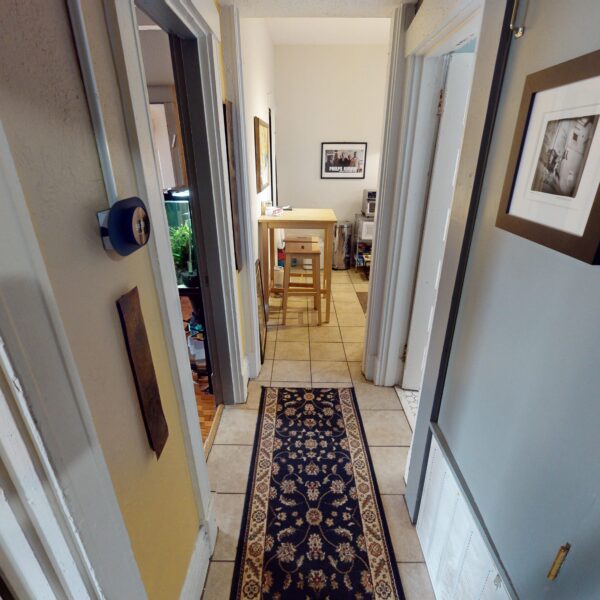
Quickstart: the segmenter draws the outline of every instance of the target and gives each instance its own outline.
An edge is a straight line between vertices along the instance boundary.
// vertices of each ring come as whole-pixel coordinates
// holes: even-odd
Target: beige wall
[[[300,207],[332,208],[339,220],[354,220],[354,215],[361,210],[363,189],[377,189],[383,125],[389,49],[387,45],[374,46],[364,45],[296,46],[276,45],[275,50],[275,94],[277,101],[277,129],[276,133],[279,204]],[[365,179],[321,180],[321,142],[368,142]]]
[[[243,18],[240,25],[244,84],[244,94],[247,150],[247,165],[249,177],[249,186],[253,239],[254,259],[258,258],[258,220],[261,210],[261,201],[271,201],[271,185],[258,194],[256,188],[255,152],[254,135],[254,119],[255,115],[268,124],[270,107],[276,117],[275,87],[274,76],[274,49],[265,19],[259,18]]]
[[[0,29],[0,116],[9,140],[27,202],[57,300],[136,557],[150,599],[177,599],[183,582],[199,526],[174,389],[148,250],[143,250],[125,259],[111,259],[102,248],[96,222],[96,212],[108,206],[66,9],[63,0],[40,0],[24,3],[10,3],[3,6]],[[139,292],[170,436],[161,459],[157,461],[147,441],[114,300],[137,284]],[[84,7],[106,119],[119,194],[124,198],[137,192],[101,2],[85,0]]]

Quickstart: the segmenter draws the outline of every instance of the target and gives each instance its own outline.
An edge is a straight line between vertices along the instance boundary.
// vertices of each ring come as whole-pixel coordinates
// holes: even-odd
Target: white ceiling
[[[242,17],[391,17],[395,8],[402,4],[404,0],[219,0],[221,5],[237,5]],[[416,0],[408,0],[409,4]]]
[[[266,22],[274,45],[387,45],[389,41],[391,21],[389,18],[267,18]]]

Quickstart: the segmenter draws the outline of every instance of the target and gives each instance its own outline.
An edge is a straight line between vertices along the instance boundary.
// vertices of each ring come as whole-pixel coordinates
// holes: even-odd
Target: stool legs
[[[321,295],[320,272],[320,256],[313,256],[312,261],[312,272],[313,286],[316,292],[315,295],[315,307],[317,311],[318,317],[318,323],[319,327],[322,323],[321,310]]]
[[[291,266],[291,256],[286,253],[284,267],[283,297],[282,308],[283,317],[282,318],[282,324],[285,325],[286,323],[286,318],[288,298]]]

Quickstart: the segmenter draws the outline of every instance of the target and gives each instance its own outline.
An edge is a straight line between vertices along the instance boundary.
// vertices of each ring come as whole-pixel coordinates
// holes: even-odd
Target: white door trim
[[[167,348],[180,408],[179,413],[186,449],[186,454],[201,523],[206,523],[209,518],[210,487],[198,422],[196,402],[181,314],[176,278],[173,268],[169,236],[160,184],[160,178],[154,155],[145,79],[134,4],[128,1],[106,0],[105,5],[114,58],[123,102],[124,114],[133,151],[132,156],[140,196],[145,199],[153,226],[153,234],[148,245],[159,299]]]
[[[9,400],[0,386],[0,461],[6,470],[29,521],[36,532],[65,596],[74,600],[88,600],[93,597],[102,598],[102,593],[72,518],[63,494],[30,411],[19,380],[6,352],[4,340],[0,336],[0,367],[8,387]],[[68,544],[74,544],[82,567],[81,572]],[[27,560],[25,556],[15,553],[11,558]],[[17,417],[24,431],[17,424]],[[21,581],[25,588],[29,583]],[[93,589],[93,596],[87,589]]]
[[[439,58],[478,32],[483,0],[425,0],[405,31],[394,29],[390,83],[379,190],[378,211],[371,281],[372,299],[369,303],[364,365],[365,375],[379,385],[393,385],[400,382],[403,368],[402,356],[407,340],[427,197],[430,165],[433,157],[437,127],[435,111],[442,82]],[[397,9],[397,18],[404,9]]]
[[[253,378],[257,377],[261,367],[260,347],[258,321],[258,308],[253,243],[253,224],[250,206],[250,189],[247,158],[247,142],[246,138],[244,93],[239,10],[237,6],[229,5],[220,8],[223,59],[226,84],[233,107],[233,131],[238,189],[238,212],[240,219],[240,231],[242,238],[242,268],[240,272],[241,293],[244,310],[245,348],[248,365],[248,377]]]
[[[372,268],[371,269],[363,370],[367,378],[380,385],[392,385],[396,382],[385,376],[392,371],[388,362],[399,356],[399,349],[393,350],[394,339],[390,339],[394,317],[394,303],[398,289],[404,287],[399,279],[402,270],[392,267],[391,259],[400,255],[401,237],[405,206],[398,198],[402,193],[403,181],[401,175],[406,157],[402,150],[407,138],[406,117],[410,106],[414,100],[410,93],[410,86],[404,82],[412,78],[415,67],[413,59],[405,60],[404,51],[406,32],[414,14],[414,5],[406,4],[395,10],[393,19],[384,133],[376,210]]]
[[[66,505],[61,508],[60,495],[54,490],[56,505],[63,512],[62,520],[70,526],[65,530],[79,554],[78,563],[92,565],[97,586],[89,570],[87,576],[91,591],[95,589],[95,597],[102,598],[98,587],[107,598],[146,599],[146,594],[87,401],[34,230],[4,130],[0,123],[0,187],[3,191],[3,200],[0,204],[0,337],[4,340],[6,356],[15,375],[7,375],[24,395],[44,448],[57,479],[57,487],[63,492]],[[81,544],[72,536],[77,531]],[[87,558],[82,554],[84,547]]]
[[[405,32],[395,23],[384,141],[377,208],[377,219],[365,348],[364,368],[366,377],[378,385],[393,385],[400,382],[404,365],[402,357],[408,337],[410,319],[427,198],[429,171],[433,155],[437,125],[435,114],[439,91],[442,84],[439,58],[478,32],[483,0],[425,0],[412,21],[405,18]],[[396,22],[399,16],[405,8],[396,9]]]

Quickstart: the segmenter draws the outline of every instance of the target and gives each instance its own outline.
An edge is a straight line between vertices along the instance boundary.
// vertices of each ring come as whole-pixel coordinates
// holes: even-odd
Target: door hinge
[[[552,564],[547,576],[547,579],[553,581],[556,579],[559,574],[561,568],[569,552],[571,547],[570,543],[567,543],[560,547]]]
[[[442,88],[439,93],[438,103],[437,108],[437,116],[441,116],[443,114],[445,103],[445,88]]]
[[[407,344],[405,344],[402,352],[401,359],[402,362],[406,362],[407,354]]]

